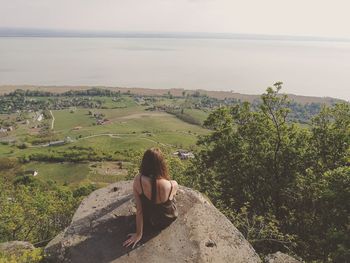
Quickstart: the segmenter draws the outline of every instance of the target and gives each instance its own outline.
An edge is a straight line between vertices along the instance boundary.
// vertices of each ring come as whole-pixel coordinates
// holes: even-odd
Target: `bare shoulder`
[[[168,189],[170,189],[171,185],[170,187],[169,181],[170,182],[173,188],[177,189],[178,185],[176,181],[174,180],[173,180],[162,179],[158,181],[161,186],[164,187]]]

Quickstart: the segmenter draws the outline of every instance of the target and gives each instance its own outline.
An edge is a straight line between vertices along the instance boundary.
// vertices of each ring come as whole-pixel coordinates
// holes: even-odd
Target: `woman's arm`
[[[133,192],[136,203],[136,233],[127,234],[129,238],[122,245],[128,247],[133,244],[132,248],[134,248],[139,241],[141,240],[143,233],[143,216],[141,200],[139,194],[137,190],[137,185],[139,181],[139,180],[136,179],[140,177],[136,177],[134,180],[133,187]]]
[[[136,210],[137,208],[136,215],[136,234],[142,237],[143,231],[143,214],[141,200],[139,195],[134,186],[134,195],[136,203]]]

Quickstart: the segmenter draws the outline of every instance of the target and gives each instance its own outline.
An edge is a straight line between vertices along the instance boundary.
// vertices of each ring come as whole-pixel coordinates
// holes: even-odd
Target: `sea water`
[[[0,41],[0,85],[13,84],[56,85],[99,85],[125,87],[201,89],[231,91],[250,94],[259,94],[276,81],[284,81],[284,92],[302,95],[327,96],[350,100],[350,42],[266,40],[223,39],[130,38],[10,38],[2,37]]]

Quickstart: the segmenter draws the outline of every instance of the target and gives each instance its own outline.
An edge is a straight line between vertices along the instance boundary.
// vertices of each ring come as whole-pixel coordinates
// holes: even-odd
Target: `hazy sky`
[[[252,33],[265,34],[303,35],[341,37],[350,38],[350,4],[348,0],[0,0],[0,27],[23,27],[71,29],[105,30],[128,31],[161,31],[204,32]]]

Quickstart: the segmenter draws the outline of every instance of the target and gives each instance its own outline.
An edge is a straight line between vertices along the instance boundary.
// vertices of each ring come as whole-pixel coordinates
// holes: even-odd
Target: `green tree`
[[[308,260],[321,260],[325,262],[346,256],[348,252],[345,240],[349,217],[344,215],[349,212],[348,206],[332,201],[330,206],[329,193],[333,193],[333,200],[343,199],[345,203],[350,203],[349,192],[345,179],[349,173],[344,170],[349,161],[350,111],[348,104],[340,104],[330,108],[325,108],[313,119],[310,128],[303,128],[288,121],[290,102],[286,96],[279,94],[282,83],[277,83],[272,87],[268,88],[261,98],[262,103],[255,107],[247,103],[219,108],[211,113],[204,124],[213,131],[209,135],[201,137],[199,141],[200,151],[196,153],[196,158],[187,170],[186,183],[208,195],[215,205],[221,209],[240,229],[260,253],[274,252],[280,250],[289,252],[293,251]],[[337,184],[337,192],[334,184],[326,183],[326,178],[333,179],[337,174],[341,179]],[[340,217],[332,217],[329,213],[330,209],[342,212]]]

